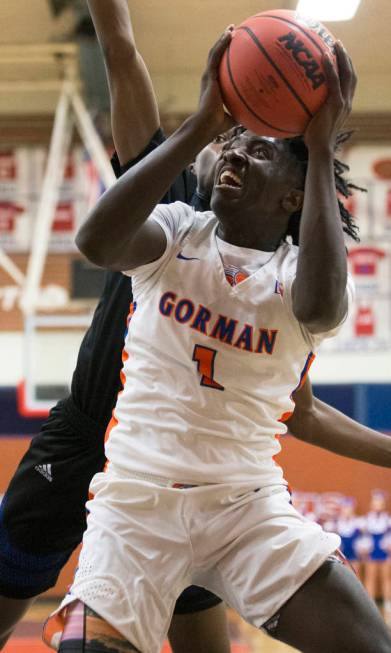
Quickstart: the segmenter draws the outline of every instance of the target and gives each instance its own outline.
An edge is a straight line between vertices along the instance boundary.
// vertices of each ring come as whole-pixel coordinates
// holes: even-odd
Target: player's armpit
[[[338,292],[335,296],[335,300],[327,302],[323,302],[319,299],[311,305],[306,300],[310,291],[305,284],[298,282],[296,277],[292,285],[292,306],[293,312],[297,320],[313,335],[330,332],[341,324],[346,316],[348,309],[348,293],[346,289],[341,295],[338,302]],[[319,291],[319,298],[324,296],[323,289]]]
[[[311,432],[311,421],[314,415],[314,398],[310,379],[307,377],[306,381],[299,389],[295,391],[292,398],[295,404],[294,412],[286,422],[289,432],[296,437],[307,441]]]

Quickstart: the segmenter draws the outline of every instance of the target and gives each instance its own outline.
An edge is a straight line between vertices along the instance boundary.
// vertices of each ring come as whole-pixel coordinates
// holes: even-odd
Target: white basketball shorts
[[[90,487],[95,497],[86,505],[90,512],[79,563],[71,589],[53,619],[49,620],[45,639],[48,644],[54,631],[53,623],[60,624],[64,606],[78,598],[113,626],[142,653],[159,653],[169,627],[176,599],[187,586],[194,584],[205,587],[219,596],[254,627],[261,627],[323,563],[340,544],[339,535],[325,532],[316,524],[305,519],[290,505],[290,496],[284,484],[259,489],[242,485],[220,484],[178,489],[139,479],[121,478],[121,473],[109,466],[108,471],[95,476]]]

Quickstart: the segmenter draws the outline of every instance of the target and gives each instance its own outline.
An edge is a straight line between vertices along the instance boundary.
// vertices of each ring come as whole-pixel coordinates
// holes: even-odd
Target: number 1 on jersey
[[[210,388],[223,391],[225,387],[218,383],[213,379],[214,371],[214,363],[217,352],[217,350],[199,345],[195,345],[193,352],[192,360],[197,362],[197,369],[201,377],[200,384]]]

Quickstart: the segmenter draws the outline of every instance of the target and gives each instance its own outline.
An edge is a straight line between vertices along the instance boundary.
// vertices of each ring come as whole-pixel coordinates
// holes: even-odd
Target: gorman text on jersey
[[[174,319],[180,324],[185,325],[199,332],[232,346],[249,352],[273,354],[275,346],[278,330],[255,327],[249,324],[239,325],[238,321],[221,314],[216,317],[207,307],[200,304],[196,307],[192,301],[186,298],[178,299],[177,294],[171,291],[167,291],[161,297],[159,303],[159,310],[163,316]]]

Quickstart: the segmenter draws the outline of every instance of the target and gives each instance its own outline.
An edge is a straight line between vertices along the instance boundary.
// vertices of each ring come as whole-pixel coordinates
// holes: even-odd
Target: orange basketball
[[[314,114],[326,99],[328,91],[322,59],[324,52],[330,53],[336,66],[333,49],[334,38],[321,23],[300,16],[297,12],[288,10],[265,11],[251,17],[235,28],[232,40],[223,57],[220,67],[220,84],[225,105],[236,121],[257,134],[273,136],[282,138],[302,134]]]

